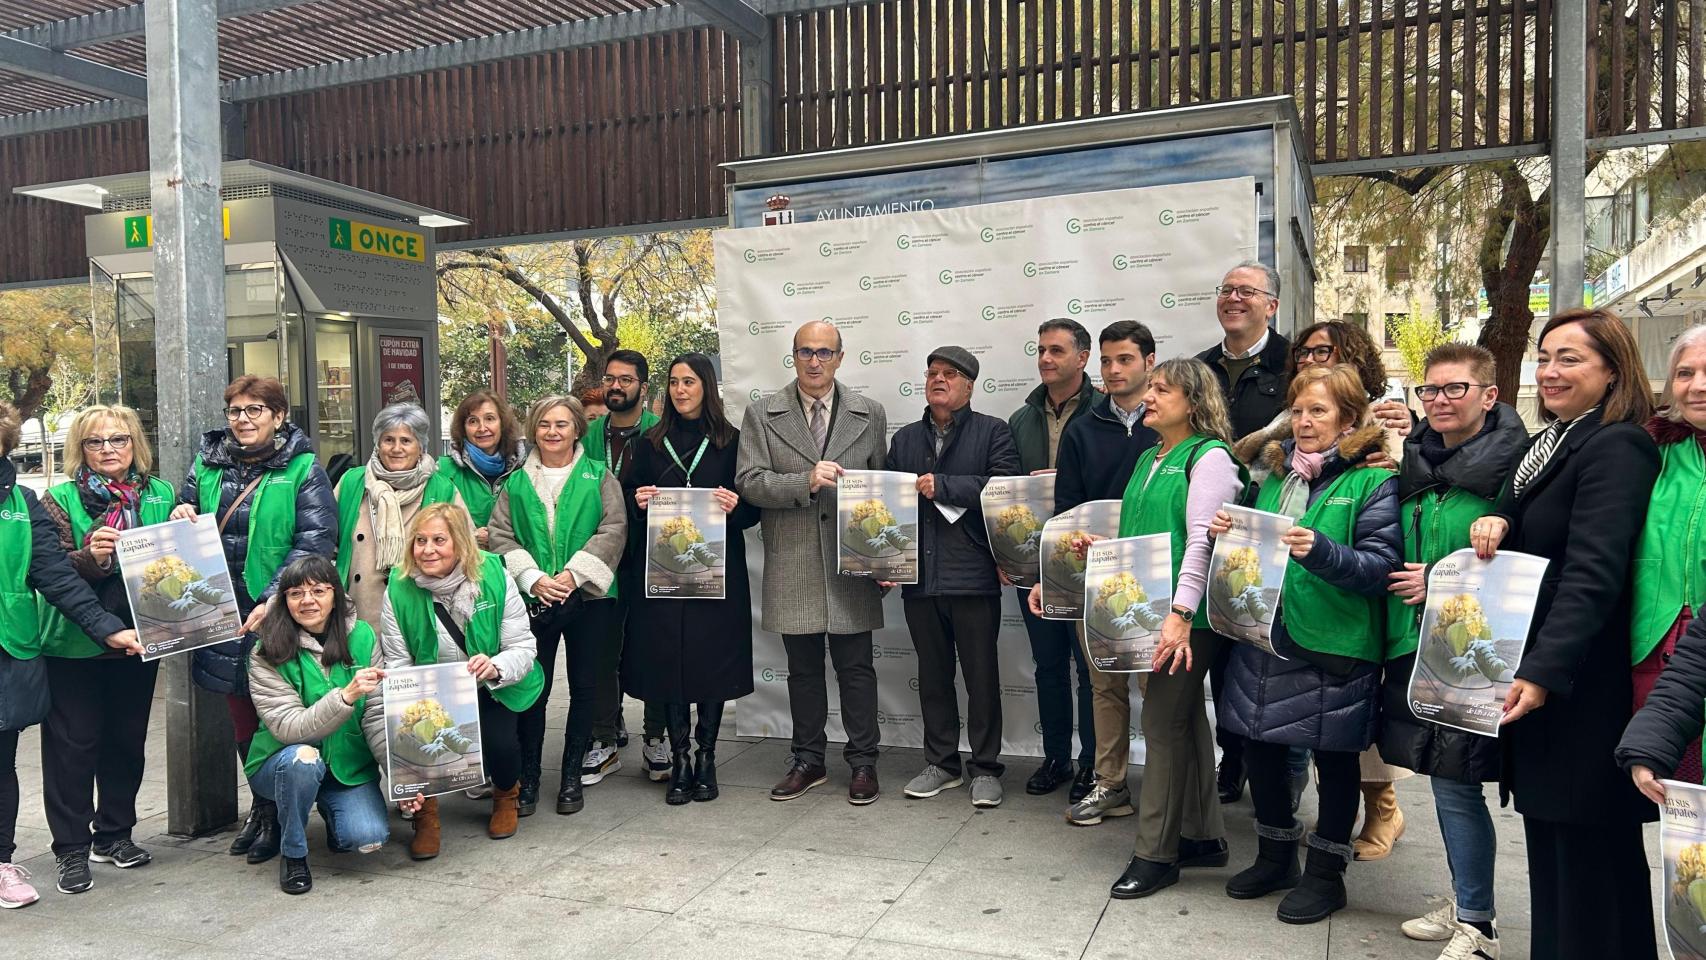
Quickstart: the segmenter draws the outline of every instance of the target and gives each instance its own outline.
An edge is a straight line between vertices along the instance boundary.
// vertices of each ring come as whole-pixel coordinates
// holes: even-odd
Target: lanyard
[[[613,431],[610,423],[607,418],[604,425],[606,455],[609,467],[618,479],[628,453],[627,442],[636,438],[639,434],[637,430],[631,435],[620,429],[616,430],[615,434],[625,440],[621,455],[614,457],[609,456],[613,447],[612,438]]]
[[[692,486],[692,472],[697,468],[708,445],[708,437],[702,438],[693,457],[691,465],[684,465],[676,450],[670,440],[666,437],[664,442],[666,450],[675,464],[683,473],[686,485]]]

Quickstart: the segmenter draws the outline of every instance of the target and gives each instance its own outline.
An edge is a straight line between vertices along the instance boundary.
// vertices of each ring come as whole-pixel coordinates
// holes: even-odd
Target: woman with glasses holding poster
[[[255,633],[266,611],[266,601],[275,595],[277,575],[288,564],[311,554],[332,558],[337,541],[337,509],[329,479],[317,461],[310,437],[288,419],[289,410],[285,390],[277,379],[243,375],[224,390],[226,427],[205,432],[170,519],[193,519],[206,513],[218,527],[246,635]],[[240,762],[245,761],[259,721],[248,693],[244,661],[250,639],[192,650],[192,676],[196,684],[227,697]],[[228,851],[258,864],[278,855],[279,825],[273,803],[258,797]]]
[[[41,605],[43,650],[52,706],[42,728],[43,800],[57,862],[59,892],[77,894],[93,887],[90,859],[128,869],[150,863],[151,855],[131,840],[137,818],[135,801],[144,773],[144,749],[159,662],[143,661],[93,640],[55,607]],[[120,532],[165,522],[176,501],[171,484],[152,474],[153,455],[136,412],[127,407],[98,405],[80,411],[67,429],[64,466],[68,480],[49,489],[41,502],[73,567],[95,592],[105,610],[132,627],[134,622],[115,552]]]
[[[1432,350],[1425,359],[1424,381],[1413,389],[1428,418],[1406,439],[1399,476],[1400,516],[1404,533],[1404,568],[1390,575],[1387,617],[1389,650],[1384,682],[1380,753],[1388,762],[1430,776],[1454,897],[1437,909],[1401,925],[1405,935],[1417,940],[1449,941],[1443,956],[1498,955],[1494,924],[1495,824],[1484,799],[1483,784],[1500,779],[1500,746],[1495,739],[1417,718],[1410,708],[1409,685],[1415,664],[1430,567],[1451,553],[1469,546],[1471,523],[1492,511],[1498,492],[1527,447],[1528,433],[1514,407],[1498,402],[1494,357],[1482,347],[1450,342]]]
[[[623,478],[624,489],[642,516],[660,487],[708,488],[728,522],[720,565],[724,582],[723,599],[678,599],[643,595],[632,598],[627,642],[622,654],[622,684],[625,694],[663,707],[673,756],[665,801],[672,805],[715,800],[719,794],[714,758],[725,703],[753,691],[750,589],[745,559],[743,531],[759,523],[760,510],[742,501],[734,489],[739,432],[726,418],[711,360],[699,352],[675,357],[668,369],[667,399],[660,423],[648,430],[634,446],[634,460]],[[698,726],[692,730],[691,705],[698,704]],[[697,739],[697,756],[690,756],[693,738]],[[644,556],[628,561],[645,566]]]
[[[1279,657],[1242,642],[1233,648],[1219,705],[1226,729],[1248,739],[1246,755],[1260,847],[1256,863],[1227,882],[1228,896],[1251,900],[1292,887],[1276,911],[1281,922],[1300,924],[1322,921],[1347,903],[1343,874],[1352,855],[1351,836],[1358,807],[1359,755],[1374,742],[1385,648],[1385,599],[1388,575],[1400,567],[1401,543],[1394,476],[1366,462],[1381,450],[1384,431],[1377,425],[1362,426],[1369,400],[1353,367],[1306,368],[1289,387],[1292,439],[1267,445],[1261,455],[1270,472],[1260,489],[1256,509],[1297,518],[1282,538],[1290,553],[1270,638]],[[1297,841],[1305,835],[1291,808],[1286,753],[1296,746],[1314,751],[1319,807],[1316,830],[1307,836],[1307,866],[1299,878]],[[1231,529],[1231,515],[1217,511],[1209,532],[1217,537]]]
[[[389,826],[376,757],[386,755],[386,723],[381,698],[382,656],[373,628],[357,617],[331,560],[311,554],[288,565],[279,573],[277,587],[281,601],[268,605],[248,669],[251,696],[260,720],[244,768],[253,792],[276,804],[283,834],[278,886],[286,894],[304,894],[312,888],[305,829],[310,811],[318,806],[326,823],[328,845],[335,852],[375,853],[389,838]]]
[[[392,668],[462,662],[480,684],[477,692],[482,762],[493,789],[488,834],[493,840],[512,837],[518,829],[518,797],[524,762],[524,715],[544,700],[545,677],[535,658],[535,645],[522,595],[500,557],[478,550],[468,513],[457,505],[442,503],[421,508],[410,523],[405,559],[392,576],[384,598],[381,635],[385,667]],[[440,853],[441,833],[438,798],[432,797],[406,805],[415,811],[410,856],[417,860],[431,859]]]

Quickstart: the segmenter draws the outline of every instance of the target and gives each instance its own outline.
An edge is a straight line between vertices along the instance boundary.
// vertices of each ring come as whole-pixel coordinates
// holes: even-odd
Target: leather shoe
[[[1224,838],[1210,839],[1199,839],[1181,838],[1178,850],[1178,866],[1182,868],[1209,867],[1223,867],[1229,863],[1229,851],[1227,843]]]
[[[796,760],[790,767],[789,772],[770,790],[770,798],[774,801],[785,801],[797,798],[812,788],[827,783],[827,770],[821,765],[811,765]]]
[[[865,805],[875,802],[880,794],[875,766],[869,765],[862,765],[853,768],[848,797],[850,803],[856,805]]]
[[[1178,882],[1180,875],[1179,865],[1152,862],[1133,857],[1122,875],[1111,887],[1110,896],[1115,899],[1136,899],[1145,897]]]
[[[1063,784],[1070,782],[1073,777],[1073,770],[1070,761],[1062,760],[1046,760],[1027,781],[1025,787],[1026,793],[1032,795],[1044,795],[1051,794]]]
[[[1217,793],[1220,804],[1230,804],[1238,802],[1243,796],[1246,778],[1242,762],[1225,758],[1217,772]]]
[[[1096,774],[1093,764],[1087,763],[1080,763],[1077,775],[1073,781],[1069,793],[1069,803],[1075,805],[1085,798],[1096,784]]]

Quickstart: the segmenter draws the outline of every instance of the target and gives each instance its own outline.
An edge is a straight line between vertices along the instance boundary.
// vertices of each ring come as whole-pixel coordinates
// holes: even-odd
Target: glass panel
[[[315,323],[314,355],[316,360],[317,413],[313,432],[322,464],[331,470],[340,456],[353,460],[356,454],[357,421],[359,416],[353,377],[356,357],[356,323],[319,318]]]

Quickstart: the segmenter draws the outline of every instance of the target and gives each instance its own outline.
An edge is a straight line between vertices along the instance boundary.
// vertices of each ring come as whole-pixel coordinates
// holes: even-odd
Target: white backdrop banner
[[[1257,198],[1253,177],[1062,196],[882,216],[717,231],[715,242],[719,328],[725,403],[737,424],[747,404],[793,382],[792,333],[804,321],[826,319],[841,329],[846,354],[837,379],[886,407],[890,432],[923,415],[922,382],[928,351],[941,345],[961,345],[979,358],[981,370],[972,408],[1005,419],[1036,384],[1036,328],[1049,317],[1073,317],[1095,334],[1114,320],[1139,319],[1154,332],[1159,359],[1200,352],[1220,339],[1212,290],[1232,264],[1257,256]],[[896,589],[885,603],[885,627],[873,635],[882,743],[907,747],[923,744],[915,657]],[[1006,591],[1000,639],[1004,753],[1041,756],[1041,742],[1030,648],[1013,591]],[[736,716],[739,735],[788,736],[791,731],[786,685],[787,665],[780,637],[757,629],[759,596],[754,591],[754,694],[742,700]],[[754,583],[761,583],[762,527],[748,532]],[[843,740],[836,687],[830,683],[830,740]],[[1133,723],[1132,761],[1141,762],[1144,748]]]

